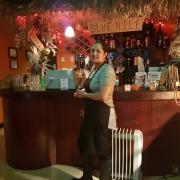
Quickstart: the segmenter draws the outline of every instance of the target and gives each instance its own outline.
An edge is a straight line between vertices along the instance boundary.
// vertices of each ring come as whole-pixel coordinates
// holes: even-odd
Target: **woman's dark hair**
[[[102,45],[102,50],[103,48],[104,52],[109,52],[109,48],[104,42],[104,41],[97,40],[94,44],[97,44],[98,43]]]

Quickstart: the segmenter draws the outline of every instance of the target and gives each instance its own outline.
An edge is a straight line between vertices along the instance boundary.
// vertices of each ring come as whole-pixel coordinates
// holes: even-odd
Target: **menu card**
[[[68,79],[60,79],[60,89],[63,90],[68,90],[69,89],[68,84]]]

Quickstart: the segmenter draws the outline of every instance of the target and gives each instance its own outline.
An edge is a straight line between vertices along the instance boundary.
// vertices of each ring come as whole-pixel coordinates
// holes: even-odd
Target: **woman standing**
[[[101,42],[97,42],[92,45],[90,52],[90,59],[94,65],[94,67],[91,72],[88,78],[85,80],[84,85],[85,90],[78,90],[74,93],[74,97],[79,98],[83,98],[85,102],[85,106],[84,119],[80,130],[80,134],[78,140],[78,146],[84,162],[83,169],[83,176],[79,179],[84,180],[92,180],[92,154],[94,154],[94,149],[99,157],[100,163],[100,180],[104,180],[109,179],[111,172],[111,155],[109,146],[111,138],[110,137],[111,134],[108,128],[108,124],[110,115],[110,110],[114,107],[113,100],[113,92],[116,78],[114,70],[111,65],[107,64],[106,63],[107,50],[105,46]],[[73,178],[75,180],[78,178]]]

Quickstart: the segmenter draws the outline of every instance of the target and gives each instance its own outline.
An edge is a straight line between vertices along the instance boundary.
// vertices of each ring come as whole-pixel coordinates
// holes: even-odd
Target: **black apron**
[[[111,137],[110,139],[111,132],[108,128],[109,117],[110,113],[110,107],[104,103],[100,101],[97,101],[86,98],[85,101],[85,106],[84,117],[83,122],[81,126],[80,133],[78,140],[78,144],[80,152],[83,154],[93,154],[96,152],[100,156],[110,157],[109,144],[110,146]],[[88,93],[93,93],[90,88],[89,86],[90,82],[97,72],[102,66],[104,64],[102,64],[91,78],[87,78],[87,79],[84,84],[85,90]]]

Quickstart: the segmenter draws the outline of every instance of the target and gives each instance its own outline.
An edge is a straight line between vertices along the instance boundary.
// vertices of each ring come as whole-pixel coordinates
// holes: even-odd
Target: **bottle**
[[[132,80],[130,74],[130,59],[129,56],[126,60],[125,58],[124,64],[125,70],[123,72],[123,84],[131,84]]]
[[[114,50],[116,48],[115,45],[116,44],[113,32],[110,36],[109,45],[111,50]]]
[[[105,36],[105,38],[104,42],[106,46],[109,46],[109,37],[107,33]]]
[[[149,58],[148,60],[147,58],[145,68],[145,72],[147,72],[148,74],[150,62]]]
[[[110,53],[112,52],[108,53],[107,57],[108,61],[108,65],[109,64],[113,66],[113,58],[114,60],[112,53]]]
[[[151,31],[147,30],[145,35],[144,42],[144,46],[145,48],[149,48],[150,46],[150,32]]]
[[[85,60],[84,55],[81,55],[80,62],[80,69],[84,69],[85,67]]]
[[[141,39],[139,37],[136,42],[136,44],[137,48],[141,48]]]
[[[165,49],[169,47],[170,43],[170,41],[166,33],[164,33],[163,44],[163,48]]]
[[[136,40],[135,35],[132,35],[131,40],[130,38],[131,44],[131,48],[137,47],[136,46]]]
[[[95,37],[96,41],[100,41],[100,35],[96,35],[96,39]]]
[[[135,80],[135,74],[138,70],[138,62],[137,55],[135,55],[133,65],[133,72],[134,82]]]
[[[130,48],[130,37],[128,35],[125,40],[125,48]]]
[[[116,40],[116,48],[124,46],[123,45],[123,38],[122,33],[118,33],[116,37],[117,37]]]
[[[134,60],[133,65],[136,66],[138,65],[138,60],[136,55],[134,58]]]
[[[163,40],[164,34],[161,27],[161,24],[159,24],[159,29],[157,33],[156,43],[156,47],[161,48],[163,47]]]
[[[100,40],[103,42],[105,42],[105,35],[104,34],[102,35]]]

